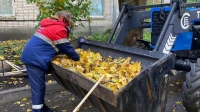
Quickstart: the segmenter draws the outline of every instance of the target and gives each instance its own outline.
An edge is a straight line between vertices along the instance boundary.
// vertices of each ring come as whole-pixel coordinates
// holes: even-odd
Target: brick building
[[[34,34],[35,28],[34,28],[38,23],[38,21],[35,21],[39,12],[38,7],[34,4],[30,4],[26,3],[26,0],[0,0],[0,40],[13,39],[19,39],[30,38],[31,35]],[[81,22],[85,25],[85,28],[76,28],[76,32],[83,32],[82,36],[83,35],[91,35],[92,32],[103,32],[107,30],[107,29],[111,29],[115,20],[118,15],[117,0],[91,0],[92,4],[91,3],[91,8],[94,8],[93,12],[91,12],[91,22],[85,21]]]

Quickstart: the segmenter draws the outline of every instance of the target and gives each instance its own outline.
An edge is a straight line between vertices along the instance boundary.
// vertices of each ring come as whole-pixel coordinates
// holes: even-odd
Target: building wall
[[[164,3],[170,3],[170,0],[164,0]]]
[[[90,23],[87,21],[81,22],[87,27],[83,28],[77,28],[76,32],[77,31],[78,32],[80,31],[85,32],[86,35],[90,35],[90,33],[95,32],[105,32],[107,30],[112,28],[113,24],[113,0],[104,0],[104,11],[103,16],[95,17],[91,17],[91,21]]]
[[[36,29],[34,28],[38,23],[38,21],[35,21],[39,12],[38,7],[37,8],[36,4],[28,4],[27,5],[26,0],[13,0],[14,15],[13,16],[8,18],[0,17],[0,41],[10,39],[19,39],[30,38],[31,35],[34,34],[34,33]],[[95,17],[91,17],[91,21],[90,23],[87,21],[83,21],[81,22],[85,25],[84,29],[83,27],[80,27],[76,28],[75,33],[76,31],[77,36],[80,36],[80,34],[79,35],[77,34],[78,32],[82,32],[84,34],[81,34],[82,36],[85,35],[91,35],[92,32],[103,32],[107,30],[107,29],[111,29],[113,24],[112,22],[113,18],[113,0],[104,0],[104,11],[103,16]],[[8,21],[10,20],[14,19],[12,18],[16,18],[16,21]]]
[[[36,20],[37,16],[39,12],[38,7],[34,4],[28,4],[27,5],[26,0],[14,0],[13,4],[14,14],[13,16],[9,18],[5,17],[2,17],[3,20],[14,20],[11,18],[16,18],[17,21],[5,21],[0,21],[0,26],[5,28],[9,28],[9,27],[13,28],[16,27],[14,28],[27,27],[34,27],[39,22],[29,21],[18,21],[19,20]]]

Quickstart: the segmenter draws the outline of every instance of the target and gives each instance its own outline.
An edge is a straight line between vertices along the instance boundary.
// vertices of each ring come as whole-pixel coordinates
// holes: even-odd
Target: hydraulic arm
[[[195,8],[192,10],[186,10],[186,8],[192,7],[196,7],[200,6],[200,3],[198,3],[186,4],[185,1],[179,0],[172,0],[170,4],[148,5],[150,6],[132,6],[126,3],[124,3],[120,14],[117,20],[112,32],[108,41],[108,43],[112,43],[111,42],[118,26],[120,24],[119,30],[113,42],[113,44],[123,44],[124,40],[128,33],[131,29],[140,28],[147,28],[151,26],[151,23],[144,22],[145,19],[149,19],[150,17],[150,11],[137,11],[139,10],[143,10],[148,8],[159,7],[168,6],[172,7],[167,18],[165,22],[161,32],[153,50],[153,51],[168,54],[173,46],[177,36],[180,33],[187,32],[191,30],[193,28],[199,28],[199,26],[193,26],[191,22],[200,18],[200,8]]]

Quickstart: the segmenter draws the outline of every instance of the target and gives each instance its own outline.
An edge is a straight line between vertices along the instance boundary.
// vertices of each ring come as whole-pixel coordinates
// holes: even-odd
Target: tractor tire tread
[[[182,96],[183,98],[183,103],[185,106],[188,112],[198,112],[199,109],[200,111],[200,105],[199,107],[200,103],[200,69],[199,69],[200,67],[198,66],[200,63],[196,62],[198,63],[192,64],[191,65],[191,71],[186,74],[186,80],[183,84],[182,86],[183,90]],[[200,58],[198,61],[200,62]]]

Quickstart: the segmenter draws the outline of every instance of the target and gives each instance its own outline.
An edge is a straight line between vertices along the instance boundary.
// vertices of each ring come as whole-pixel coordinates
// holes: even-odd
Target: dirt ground
[[[182,100],[181,96],[182,90],[182,84],[185,80],[185,75],[183,74],[179,74],[175,76],[174,76],[171,78],[170,79],[169,90],[168,99],[166,107],[166,112],[187,112],[182,104]],[[57,108],[58,112],[72,112],[74,108],[78,105],[81,100],[82,99],[79,99],[68,91],[62,91],[60,92],[54,93],[46,95],[45,100],[47,105],[54,108]],[[0,107],[0,111],[3,112],[30,112],[31,108],[31,99],[25,98],[21,100],[16,102],[12,102],[8,104],[2,105]],[[98,112],[98,110],[97,110],[90,105],[86,103],[81,107],[80,112]]]

